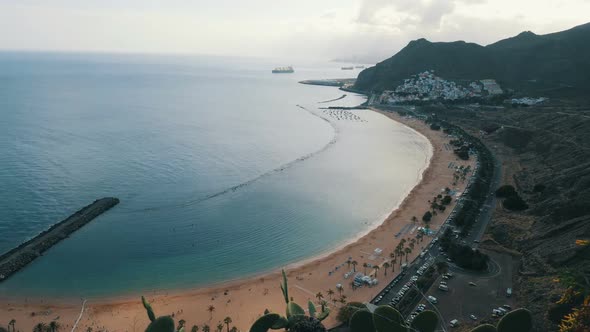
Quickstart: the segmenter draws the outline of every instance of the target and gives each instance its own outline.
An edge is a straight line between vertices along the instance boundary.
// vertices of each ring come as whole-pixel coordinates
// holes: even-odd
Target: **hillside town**
[[[465,86],[460,85],[452,81],[449,81],[435,75],[433,69],[413,76],[406,80],[393,91],[389,90],[383,92],[378,100],[382,104],[395,104],[439,100],[452,101],[471,98],[479,98],[487,96],[502,95],[503,91],[497,82],[492,79],[487,79],[479,81],[474,81]]]

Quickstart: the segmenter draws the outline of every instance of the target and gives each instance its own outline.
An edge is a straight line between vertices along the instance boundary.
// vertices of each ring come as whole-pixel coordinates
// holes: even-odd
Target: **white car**
[[[472,320],[476,321],[477,319],[477,317],[475,315],[471,314],[470,317]]]

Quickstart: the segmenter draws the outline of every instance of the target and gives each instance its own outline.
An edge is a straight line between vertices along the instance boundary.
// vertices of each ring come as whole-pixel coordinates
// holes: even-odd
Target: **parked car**
[[[470,317],[472,320],[476,321],[477,319],[477,317],[475,315],[471,314]]]
[[[473,282],[472,282],[467,283],[471,286],[478,286]]]
[[[434,304],[438,303],[437,298],[433,296],[428,296],[428,298],[427,298],[430,303]]]

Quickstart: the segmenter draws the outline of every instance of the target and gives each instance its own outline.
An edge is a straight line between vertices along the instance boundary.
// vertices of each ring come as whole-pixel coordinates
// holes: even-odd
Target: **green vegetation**
[[[511,197],[509,196],[517,195],[517,193],[515,189],[512,185],[503,185],[496,190],[496,196],[502,198]]]
[[[518,193],[513,186],[509,185],[504,185],[498,188],[496,192],[496,196],[500,198],[505,198],[502,203],[503,207],[509,210],[516,211],[520,211],[528,209],[527,203],[520,197]]]
[[[453,234],[451,229],[447,229],[441,238],[441,247],[448,252],[449,256],[454,262],[458,266],[468,269],[477,270],[485,270],[487,267],[487,263],[490,257],[478,250],[474,250],[469,246],[455,243],[453,239]]]
[[[432,218],[433,215],[432,212],[428,211],[423,215],[422,220],[425,222],[430,222]]]
[[[151,322],[147,328],[146,327],[146,332],[175,332],[175,324],[173,319],[169,316],[163,316],[156,318],[156,317],[150,304],[149,304],[142,295],[142,301],[143,305],[147,312],[148,317]]]
[[[360,309],[352,315],[349,326],[351,332],[406,332],[410,330],[410,327],[406,325],[402,315],[395,309],[387,305],[383,305],[376,308],[373,313],[366,309]],[[415,317],[412,327],[422,332],[434,332],[438,323],[438,318],[434,312],[426,311]]]
[[[286,311],[286,318],[277,314],[267,312],[254,323],[250,329],[251,332],[265,332],[271,329],[283,329],[294,332],[322,332],[327,330],[320,322],[328,317],[330,311],[322,301],[321,311],[317,312],[315,305],[310,301],[308,302],[309,312],[309,316],[305,316],[305,310],[296,303],[291,300],[288,293],[288,283],[285,271],[283,269],[283,282],[281,286],[282,293],[287,306]]]

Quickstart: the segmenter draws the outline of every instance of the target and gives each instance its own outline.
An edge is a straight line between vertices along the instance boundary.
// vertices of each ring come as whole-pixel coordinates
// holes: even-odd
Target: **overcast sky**
[[[179,53],[315,58],[328,59],[332,58],[370,55],[377,58],[392,55],[413,39],[424,37],[433,41],[465,40],[485,44],[529,30],[540,34],[563,30],[590,21],[590,0],[292,0],[32,0],[0,0],[0,50],[29,50]]]

